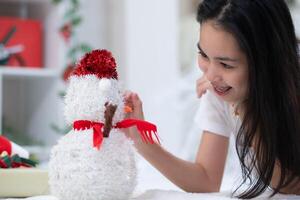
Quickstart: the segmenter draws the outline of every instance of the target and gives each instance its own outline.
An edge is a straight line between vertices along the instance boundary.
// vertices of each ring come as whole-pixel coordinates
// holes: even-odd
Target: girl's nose
[[[219,75],[217,67],[212,64],[211,63],[204,72],[205,75],[208,81],[213,82],[214,82],[219,79],[220,79],[220,75]]]

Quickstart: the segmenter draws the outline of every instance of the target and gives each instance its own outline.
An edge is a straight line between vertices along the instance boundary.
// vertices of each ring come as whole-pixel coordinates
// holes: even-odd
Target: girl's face
[[[222,99],[227,102],[236,104],[241,102],[247,98],[248,78],[248,66],[246,56],[240,49],[238,44],[236,40],[231,33],[227,32],[219,26],[216,25],[214,21],[210,20],[202,23],[200,30],[200,39],[198,45],[199,50],[198,63],[200,68],[203,72],[207,80],[211,82],[213,92]]]

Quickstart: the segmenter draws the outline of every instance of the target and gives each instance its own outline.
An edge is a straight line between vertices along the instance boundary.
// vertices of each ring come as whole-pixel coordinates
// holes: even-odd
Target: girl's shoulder
[[[217,97],[213,92],[209,91],[207,91],[201,98],[199,108],[197,113],[195,119],[198,123],[200,123],[202,129],[206,129],[210,128],[211,130],[210,131],[214,130],[220,132],[220,135],[228,136],[232,133],[235,135],[239,128],[241,123],[239,117],[233,114],[233,110],[234,110],[230,104]]]
[[[232,116],[233,107],[228,103],[223,100],[217,96],[211,91],[207,91],[201,98],[201,103],[199,104],[203,106],[201,107],[205,107],[212,110],[209,111],[214,112],[215,112],[219,114],[224,115],[228,118],[232,117],[233,115]]]

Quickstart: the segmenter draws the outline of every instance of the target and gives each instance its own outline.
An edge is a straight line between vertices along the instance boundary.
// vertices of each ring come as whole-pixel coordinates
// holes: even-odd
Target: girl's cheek
[[[205,73],[207,70],[207,61],[206,61],[203,59],[202,58],[198,58],[198,65],[201,71]]]

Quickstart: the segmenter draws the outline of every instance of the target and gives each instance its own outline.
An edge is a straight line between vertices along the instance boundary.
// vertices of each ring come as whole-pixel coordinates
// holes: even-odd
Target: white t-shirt
[[[239,117],[234,114],[234,110],[232,106],[220,99],[214,94],[210,91],[207,91],[201,98],[200,106],[195,116],[195,121],[200,127],[204,131],[208,131],[219,135],[224,136],[229,138],[231,134],[236,136],[239,129],[241,125],[241,121]]]
[[[221,190],[226,191],[230,190],[236,186],[238,186],[242,178],[241,174],[242,174],[238,158],[235,147],[235,138],[241,125],[241,121],[239,117],[234,114],[234,109],[231,105],[220,99],[211,91],[207,91],[200,99],[200,103],[199,108],[196,113],[194,120],[199,129],[203,131],[208,131],[218,135],[224,136],[228,138],[230,142],[228,153],[229,159],[227,159],[226,164],[224,175],[222,183]]]

